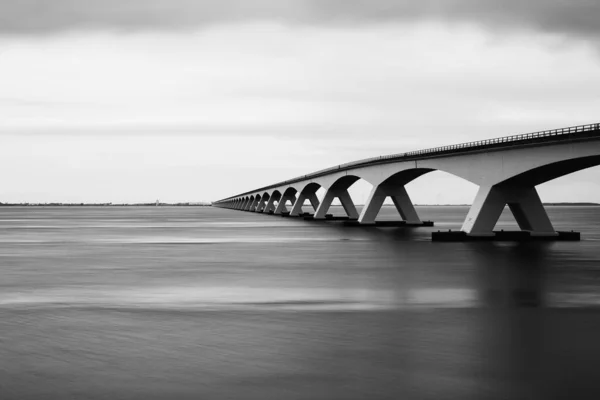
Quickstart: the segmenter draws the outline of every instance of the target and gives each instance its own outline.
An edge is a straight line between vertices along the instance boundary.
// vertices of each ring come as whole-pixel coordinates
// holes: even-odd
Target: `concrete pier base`
[[[479,236],[470,235],[463,231],[440,231],[436,232],[432,232],[432,241],[456,242],[477,241],[512,241],[517,242],[540,241],[580,241],[580,232],[570,232],[558,231],[556,235],[543,236],[532,234],[528,231],[494,231],[493,235]]]
[[[348,221],[344,223],[345,226],[358,227],[422,227],[424,226],[429,227],[434,226],[434,222],[432,221],[409,222],[405,221],[376,221],[372,223],[361,223],[358,221]]]
[[[283,217],[298,218],[311,217],[315,214],[312,214],[308,212],[304,212],[298,215],[292,215],[291,212],[284,212],[279,216]]]
[[[508,205],[522,231],[534,232],[540,236],[556,236],[556,233],[550,221],[535,187],[518,185],[503,184],[491,186],[481,186],[462,226],[461,230],[472,236],[495,236],[492,231],[506,205]]]
[[[347,216],[334,216],[331,214],[327,214],[322,218],[315,218],[315,216],[314,215],[304,216],[304,220],[329,221],[358,221],[358,218],[354,218]]]

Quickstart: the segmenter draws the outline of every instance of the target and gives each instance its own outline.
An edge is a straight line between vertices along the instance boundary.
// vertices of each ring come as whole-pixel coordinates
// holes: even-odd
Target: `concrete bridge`
[[[303,215],[303,207],[314,208],[313,220],[327,219],[327,213],[334,199],[338,198],[350,220],[355,220],[362,225],[372,225],[386,198],[390,197],[403,220],[410,224],[422,224],[421,220],[405,188],[406,184],[429,172],[439,170],[455,175],[478,185],[479,189],[461,229],[463,237],[492,237],[496,235],[493,230],[505,206],[508,205],[522,231],[528,232],[528,236],[551,237],[559,236],[548,217],[536,189],[537,185],[574,172],[600,164],[600,123],[504,137],[366,159],[344,164],[246,192],[214,202],[213,206],[260,213],[285,214],[293,217]],[[359,216],[348,190],[359,179],[363,179],[374,186]],[[321,188],[326,189],[322,200],[318,199],[316,193]]]

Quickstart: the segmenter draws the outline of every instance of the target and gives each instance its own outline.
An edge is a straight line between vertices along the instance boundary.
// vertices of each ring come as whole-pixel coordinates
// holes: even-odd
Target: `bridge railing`
[[[589,124],[536,132],[502,137],[478,141],[469,142],[414,151],[369,158],[346,163],[324,169],[308,174],[260,188],[221,200],[222,201],[231,199],[240,196],[244,196],[253,193],[268,190],[279,186],[283,186],[329,174],[336,171],[349,169],[364,165],[401,161],[410,161],[472,150],[477,150],[490,149],[499,147],[512,146],[549,141],[576,139],[589,133],[593,132],[597,133],[600,132],[600,123]]]
[[[412,152],[402,153],[402,156],[407,157],[430,155],[455,150],[460,150],[494,146],[500,144],[520,144],[531,140],[547,138],[568,139],[571,135],[585,132],[600,131],[600,123],[591,124],[575,126],[563,128],[509,136],[479,141],[470,142],[415,151]],[[392,157],[400,155],[392,155]]]

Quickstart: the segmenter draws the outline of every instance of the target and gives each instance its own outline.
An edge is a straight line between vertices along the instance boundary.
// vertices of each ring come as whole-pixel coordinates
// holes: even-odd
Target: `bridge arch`
[[[291,202],[292,207],[296,203],[297,199],[297,190],[294,186],[290,186],[285,189],[282,194],[274,211],[274,214],[279,215],[284,214],[282,213],[287,213],[287,205],[288,201]]]
[[[260,195],[259,200],[256,207],[256,212],[260,213],[263,212],[266,205],[270,198],[271,197],[269,192],[265,192]]]
[[[247,210],[249,206],[250,198],[249,196],[244,196],[242,199],[241,205],[240,209],[244,211],[246,211]]]
[[[250,204],[248,211],[255,212],[256,210],[256,208],[260,200],[261,195],[257,193],[250,197],[253,199]]]
[[[290,186],[283,191],[283,196],[292,196],[296,195],[298,191],[295,187],[291,186]]]
[[[380,175],[380,182],[374,185],[364,206],[358,219],[360,224],[374,224],[375,220],[381,209],[387,197],[391,198],[394,205],[403,220],[411,224],[421,224],[422,222],[405,187],[406,184],[428,173],[435,171],[433,168],[424,168],[414,167],[414,165],[401,165],[400,169],[392,167],[387,169],[386,173]]]
[[[263,210],[263,212],[267,213],[271,213],[275,211],[276,206],[276,202],[278,203],[281,199],[282,195],[279,189],[273,189],[269,194],[267,201]]]
[[[316,219],[325,219],[334,199],[338,198],[347,215],[351,219],[357,219],[359,216],[354,203],[348,191],[349,188],[355,183],[363,178],[358,174],[345,174],[345,175],[338,177],[330,184],[319,206],[316,210],[314,217]]]
[[[296,199],[293,203],[293,205],[290,212],[290,216],[298,216],[304,213],[303,209],[304,203],[308,200],[315,211],[316,211],[319,206],[320,202],[316,194],[318,190],[322,188],[321,184],[313,181],[304,184],[300,183],[295,186],[289,188],[296,191]]]
[[[503,184],[508,184],[531,185],[536,186],[558,178],[567,175],[589,168],[600,165],[600,155],[596,156],[577,157],[549,163],[530,169],[515,175],[500,183]]]

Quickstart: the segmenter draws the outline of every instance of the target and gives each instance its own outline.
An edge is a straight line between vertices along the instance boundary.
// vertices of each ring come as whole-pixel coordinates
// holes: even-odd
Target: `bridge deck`
[[[298,177],[259,188],[226,198],[219,201],[226,201],[234,198],[272,189],[278,187],[316,178],[333,173],[367,166],[397,162],[421,160],[451,155],[457,155],[489,150],[496,150],[534,145],[583,140],[595,138],[600,139],[600,123],[596,123],[530,133],[509,136],[426,149],[359,160],[335,166]]]

